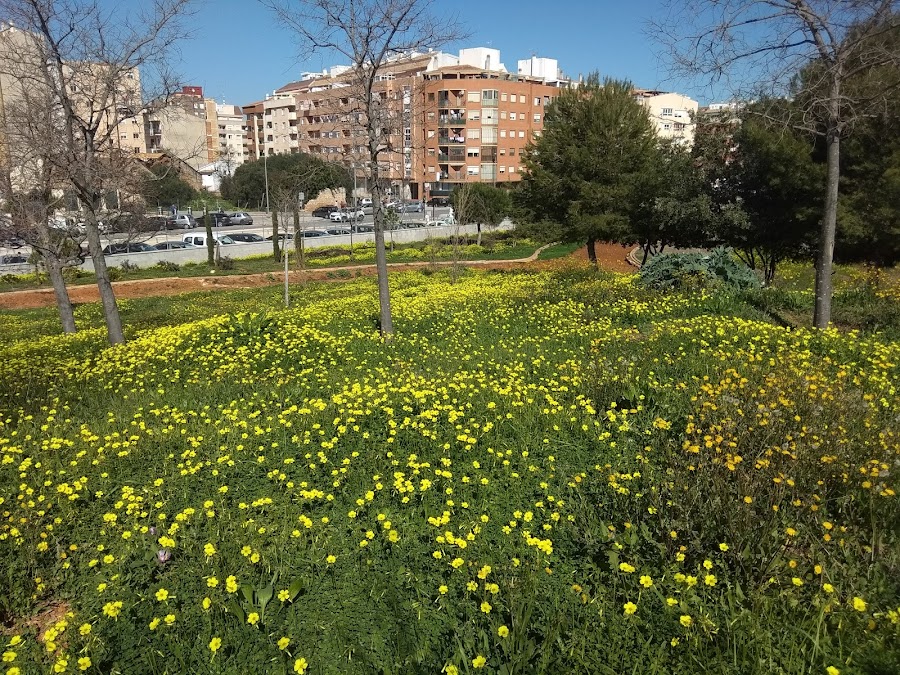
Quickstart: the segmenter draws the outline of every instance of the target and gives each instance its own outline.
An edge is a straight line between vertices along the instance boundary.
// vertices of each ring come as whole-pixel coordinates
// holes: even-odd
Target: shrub
[[[236,261],[229,256],[224,256],[219,259],[217,264],[217,268],[221,270],[232,270],[236,269]]]
[[[640,275],[642,282],[651,288],[662,289],[701,287],[721,285],[740,290],[756,288],[760,286],[759,280],[752,270],[735,258],[731,249],[719,247],[710,253],[673,253],[656,256],[642,267]]]
[[[178,272],[181,268],[179,264],[174,262],[163,260],[157,261],[156,267],[157,267],[168,272]]]

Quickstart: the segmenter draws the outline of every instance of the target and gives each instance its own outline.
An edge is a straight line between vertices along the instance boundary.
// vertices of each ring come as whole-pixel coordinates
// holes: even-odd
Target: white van
[[[187,234],[183,235],[182,240],[186,243],[193,246],[203,247],[207,245],[205,232],[198,234]],[[212,239],[216,242],[223,245],[236,243],[228,235],[220,235],[214,234]]]

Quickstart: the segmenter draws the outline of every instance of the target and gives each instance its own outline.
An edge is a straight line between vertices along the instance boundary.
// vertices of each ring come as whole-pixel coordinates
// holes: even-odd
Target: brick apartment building
[[[440,52],[414,53],[397,57],[384,67],[375,88],[382,100],[385,151],[380,156],[379,171],[392,193],[415,198],[449,195],[455,185],[466,182],[487,181],[500,183],[520,180],[521,154],[527,142],[543,128],[544,107],[569,83],[561,76],[555,60],[538,58],[520,61],[517,73],[510,73],[501,62],[499,49],[476,48],[461,50],[458,56]],[[351,72],[345,67],[335,67],[319,73],[303,73],[300,80],[283,86],[266,100],[242,107],[246,118],[248,156],[304,152],[354,167],[362,186],[368,155]]]

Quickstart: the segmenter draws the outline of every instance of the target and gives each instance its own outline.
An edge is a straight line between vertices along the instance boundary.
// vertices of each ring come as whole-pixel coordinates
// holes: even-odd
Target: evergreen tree
[[[656,136],[648,111],[634,97],[632,84],[607,78],[601,83],[597,74],[591,74],[581,87],[564,91],[546,108],[544,132],[528,146],[524,159],[526,170],[522,194],[534,221],[548,220],[560,223],[563,238],[572,242],[586,242],[589,258],[596,263],[594,244],[597,240],[627,243],[636,240],[632,220],[638,216],[643,200],[641,192],[656,156]]]

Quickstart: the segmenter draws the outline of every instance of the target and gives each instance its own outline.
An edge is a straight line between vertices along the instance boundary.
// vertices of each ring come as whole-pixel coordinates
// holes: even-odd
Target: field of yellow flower
[[[900,673],[900,405],[900,343],[876,335],[778,328],[752,309],[711,290],[663,294],[642,289],[634,277],[563,269],[536,273],[468,273],[454,285],[446,275],[402,274],[392,277],[396,338],[384,345],[377,334],[377,295],[370,279],[308,286],[295,308],[280,311],[247,302],[246,310],[139,332],[126,345],[107,349],[97,329],[72,337],[30,337],[26,320],[0,349],[0,674],[61,673],[732,673]]]

